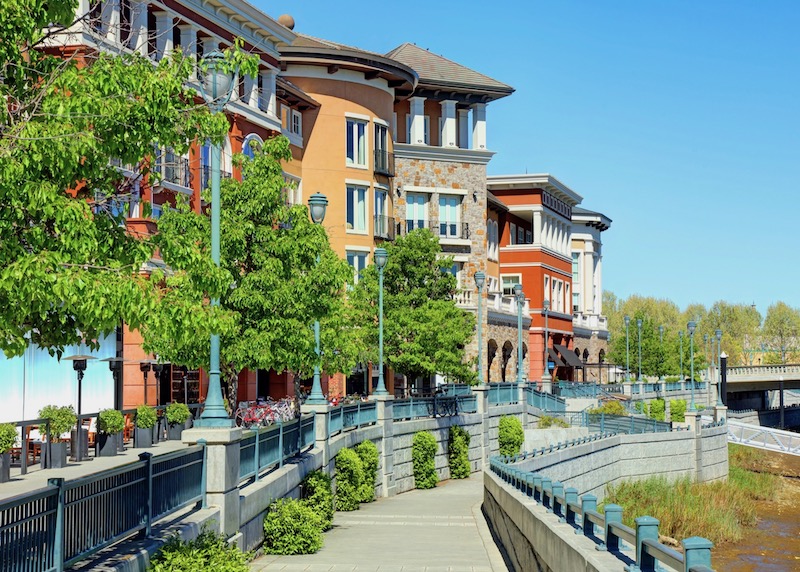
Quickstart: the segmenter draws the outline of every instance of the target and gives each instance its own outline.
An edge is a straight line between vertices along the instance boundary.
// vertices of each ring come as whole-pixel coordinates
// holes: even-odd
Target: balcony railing
[[[443,220],[430,220],[430,228],[434,235],[440,236],[438,238],[463,239],[469,239],[470,233],[468,223],[461,223]]]
[[[395,221],[394,217],[390,217],[377,215],[374,215],[373,220],[373,235],[375,238],[379,238],[387,240],[394,240],[396,231]]]
[[[162,154],[158,154],[155,159],[153,171],[161,176],[161,182],[166,182],[187,188],[190,188],[190,175],[189,162],[188,158],[174,155],[176,154],[168,151]]]
[[[206,189],[210,187],[211,175],[211,167],[207,165],[203,165],[201,169],[201,191]],[[221,178],[231,178],[231,173],[223,170],[221,172]]]
[[[394,154],[384,150],[376,149],[374,151],[374,172],[377,174],[381,174],[390,177],[395,177],[395,167]]]
[[[577,327],[581,327],[589,329],[602,330],[607,330],[608,328],[607,317],[603,315],[593,314],[587,314],[576,312],[573,315],[573,325]]]

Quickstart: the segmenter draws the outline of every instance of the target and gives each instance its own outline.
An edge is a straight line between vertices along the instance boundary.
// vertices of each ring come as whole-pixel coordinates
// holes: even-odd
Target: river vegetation
[[[756,471],[761,463],[760,457],[764,454],[757,450],[729,444],[729,477],[727,482],[695,483],[687,478],[674,482],[662,477],[655,477],[635,482],[625,482],[609,488],[604,504],[614,503],[623,506],[624,524],[634,526],[634,518],[644,515],[653,516],[660,521],[659,531],[661,535],[676,539],[697,536],[708,538],[716,545],[740,541],[749,529],[757,523],[756,502],[774,497],[781,483],[777,476]]]

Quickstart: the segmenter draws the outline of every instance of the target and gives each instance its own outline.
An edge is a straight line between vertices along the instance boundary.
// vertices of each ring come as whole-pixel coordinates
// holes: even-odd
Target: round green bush
[[[511,456],[519,454],[521,447],[524,442],[524,432],[521,421],[517,418],[513,416],[502,416],[499,421],[498,433],[500,455]]]
[[[309,473],[302,482],[303,502],[313,510],[320,518],[321,527],[324,532],[332,527],[334,515],[334,498],[332,488],[332,478],[320,470]]]
[[[198,537],[190,541],[183,541],[175,534],[161,549],[151,561],[148,570],[152,572],[182,572],[200,570],[212,570],[216,572],[249,572],[248,560],[249,554],[242,553],[236,545],[228,543],[224,536],[215,533],[208,530],[203,530]]]
[[[178,402],[174,402],[169,404],[166,408],[165,414],[168,422],[171,425],[180,425],[186,423],[190,416],[190,410],[186,404]]]
[[[336,475],[336,490],[335,499],[336,509],[340,511],[353,511],[359,508],[361,486],[364,480],[364,476],[363,465],[360,458],[356,452],[351,449],[344,448],[339,451],[336,457],[335,463]]]
[[[9,423],[2,423],[0,426],[0,454],[4,454],[11,450],[17,441],[17,434],[15,426]]]
[[[117,434],[123,431],[125,423],[122,413],[113,409],[107,409],[99,411],[97,422],[97,428],[98,432],[110,435]]]
[[[648,416],[653,419],[659,421],[665,421],[665,403],[664,399],[658,398],[651,401],[649,405],[649,411]]]
[[[39,411],[38,416],[49,421],[49,430],[47,434],[48,438],[53,442],[60,442],[61,435],[71,430],[75,425],[77,421],[77,417],[72,406],[61,406],[47,405]]]
[[[571,427],[570,425],[564,418],[544,415],[539,418],[538,425],[538,429],[544,429],[552,427],[565,428]]]
[[[676,400],[670,400],[670,413],[671,421],[676,422],[685,422],[686,401],[682,399]]]
[[[434,488],[438,481],[438,477],[435,467],[435,457],[437,449],[436,439],[432,433],[427,431],[420,431],[414,435],[412,443],[412,459],[413,471],[415,482],[415,487],[419,489],[427,489]]]
[[[469,450],[470,436],[466,430],[459,426],[451,426],[449,431],[448,446],[448,458],[451,478],[458,479],[468,478],[471,472],[471,467],[468,452]]]
[[[615,400],[611,400],[603,403],[600,407],[594,408],[588,410],[588,414],[603,414],[610,415],[627,416],[628,412],[622,404],[621,402]]]
[[[151,429],[156,425],[157,417],[155,409],[147,405],[143,404],[136,408],[135,425],[141,429]]]
[[[321,518],[313,508],[304,502],[294,499],[279,499],[271,504],[264,521],[264,551],[269,554],[289,555],[310,554],[317,552],[323,545],[322,525]]]
[[[362,462],[364,478],[360,488],[360,501],[365,503],[372,502],[375,498],[375,482],[379,465],[379,453],[375,444],[371,441],[364,441],[356,446],[355,450]]]

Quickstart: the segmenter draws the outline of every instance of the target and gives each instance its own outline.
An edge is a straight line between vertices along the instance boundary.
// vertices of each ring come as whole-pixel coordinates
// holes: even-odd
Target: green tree
[[[761,321],[761,316],[754,306],[746,304],[733,304],[723,301],[718,301],[710,309],[701,325],[702,332],[708,334],[716,342],[715,332],[717,328],[722,331],[721,348],[729,357],[728,366],[751,364],[751,344],[758,339]]]
[[[227,381],[229,402],[233,406],[236,402],[238,374],[243,368],[289,370],[305,378],[311,374],[315,360],[313,325],[316,318],[321,321],[323,332],[321,340],[323,370],[346,371],[354,366],[361,352],[355,328],[345,321],[349,314],[344,305],[345,284],[351,273],[350,267],[332,251],[323,226],[312,223],[305,205],[287,205],[285,198],[285,182],[281,162],[290,159],[289,142],[284,136],[265,141],[252,160],[238,154],[236,158],[242,168],[243,180],[225,179],[221,187],[221,265],[232,278],[231,286],[221,293],[220,306],[231,318],[232,326],[221,335],[221,364]],[[209,298],[204,264],[196,264],[209,253],[210,221],[205,215],[194,213],[184,203],[175,210],[164,214],[159,221],[158,244],[168,268],[186,272],[187,279],[180,286],[167,284],[165,296],[168,300],[183,299],[195,303]],[[146,347],[175,362],[196,365],[207,364],[209,348],[206,333],[191,332],[176,339],[174,304],[160,304],[157,314],[144,330]]]
[[[386,361],[391,368],[413,379],[439,373],[453,381],[475,383],[476,375],[473,365],[465,360],[464,349],[472,336],[475,322],[473,315],[457,307],[453,299],[457,284],[454,276],[448,272],[452,265],[452,258],[443,256],[437,239],[428,229],[418,229],[386,246],[388,259],[384,272],[384,349]],[[378,273],[374,265],[370,265],[363,273],[352,298],[362,311],[365,323],[377,323]],[[371,347],[377,348],[377,328],[370,327],[367,332]]]
[[[134,328],[141,326],[158,301],[150,281],[138,271],[153,255],[153,244],[131,236],[124,227],[124,215],[111,205],[128,202],[133,184],[108,164],[114,159],[140,167],[138,177],[147,177],[147,160],[156,145],[183,151],[197,137],[221,141],[228,129],[226,118],[212,116],[205,108],[194,104],[194,92],[186,87],[192,63],[177,58],[154,63],[138,54],[114,56],[102,53],[67,59],[54,58],[39,50],[46,25],[66,26],[72,23],[77,0],[4,0],[0,5],[0,101],[0,193],[0,348],[8,356],[20,355],[31,342],[60,356],[65,346],[85,341],[90,345],[124,321]],[[196,307],[183,322],[192,328],[212,319],[213,314]],[[226,284],[223,275],[207,269],[211,292]]]
[[[782,302],[777,302],[768,308],[762,332],[766,347],[779,358],[779,363],[786,364],[788,359],[795,359],[800,347],[800,310],[793,308]],[[765,361],[769,361],[769,354],[765,357]]]

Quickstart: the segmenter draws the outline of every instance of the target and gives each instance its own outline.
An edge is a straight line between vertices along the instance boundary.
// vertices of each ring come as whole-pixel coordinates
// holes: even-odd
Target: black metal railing
[[[396,227],[395,226],[395,221],[394,217],[390,217],[377,215],[374,215],[373,220],[373,236],[376,238],[381,238],[387,240],[394,240]]]
[[[470,233],[468,223],[462,223],[444,220],[430,220],[430,228],[434,235],[444,238],[467,239],[470,237]]]
[[[201,191],[208,189],[210,187],[211,177],[211,167],[207,165],[203,165],[201,169]],[[221,178],[231,178],[232,174],[227,171],[221,170]]]
[[[157,155],[154,165],[154,170],[160,177],[162,182],[166,182],[187,188],[190,188],[191,182],[191,175],[189,165],[189,159],[185,157],[175,155],[174,153],[168,151]]]
[[[374,173],[391,177],[395,177],[395,165],[394,154],[385,150],[375,149],[374,152]]]

